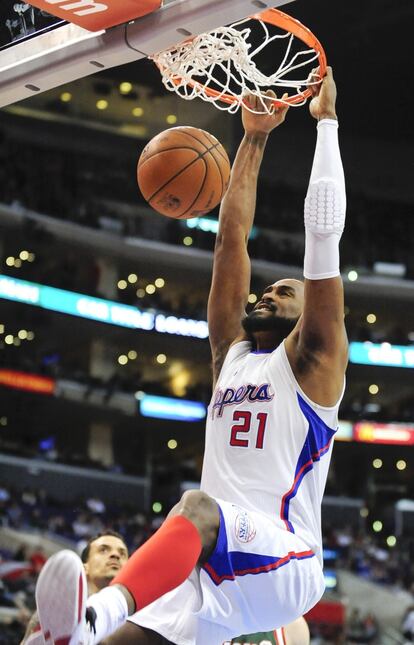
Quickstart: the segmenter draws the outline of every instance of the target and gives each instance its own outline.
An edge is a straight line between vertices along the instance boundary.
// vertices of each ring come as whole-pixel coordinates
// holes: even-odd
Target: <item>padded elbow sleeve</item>
[[[305,202],[304,214],[306,235],[305,248],[304,273],[305,278],[314,280],[330,278],[340,275],[339,256],[339,243],[345,223],[346,201],[344,176],[339,149],[337,130],[337,124],[335,120],[326,119],[318,122],[318,135],[310,182]]]

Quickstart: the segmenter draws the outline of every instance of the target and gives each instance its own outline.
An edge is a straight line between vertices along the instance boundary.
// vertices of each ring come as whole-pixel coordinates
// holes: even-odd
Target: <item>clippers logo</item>
[[[223,390],[219,389],[216,392],[212,409],[212,418],[214,419],[217,411],[217,416],[221,417],[226,406],[238,404],[247,401],[251,403],[259,402],[270,401],[274,398],[274,393],[269,383],[264,383],[260,385],[253,385],[251,384],[243,385],[236,389],[230,387]]]
[[[242,512],[237,515],[235,522],[235,535],[238,540],[243,543],[247,543],[252,541],[255,537],[256,533],[256,529],[253,522],[249,516],[246,512]]]

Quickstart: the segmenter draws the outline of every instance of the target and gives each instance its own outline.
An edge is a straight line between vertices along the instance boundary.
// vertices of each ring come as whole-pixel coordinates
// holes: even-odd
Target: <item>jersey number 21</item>
[[[267,413],[260,412],[255,416],[249,411],[244,411],[236,410],[233,415],[233,421],[238,421],[239,423],[232,426],[230,438],[230,445],[238,447],[249,447],[253,437],[249,434],[251,430],[255,439],[255,449],[263,449],[267,417]]]

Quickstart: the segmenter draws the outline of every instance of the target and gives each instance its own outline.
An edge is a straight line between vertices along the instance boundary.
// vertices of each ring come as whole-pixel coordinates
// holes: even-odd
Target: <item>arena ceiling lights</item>
[[[208,326],[206,321],[183,318],[139,309],[133,306],[47,286],[6,276],[0,274],[0,298],[41,307],[45,309],[131,329],[136,329],[203,339],[208,338]],[[356,364],[389,367],[414,368],[414,346],[402,346],[385,343],[376,344],[366,340],[366,342],[350,342],[350,362]]]

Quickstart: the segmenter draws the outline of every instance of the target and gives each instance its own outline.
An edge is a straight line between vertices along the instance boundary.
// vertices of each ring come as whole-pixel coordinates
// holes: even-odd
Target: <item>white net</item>
[[[320,78],[309,78],[312,64],[316,64],[320,53],[311,48],[299,49],[293,47],[294,40],[299,41],[291,32],[271,34],[268,24],[260,20],[254,19],[255,25],[259,24],[263,32],[260,44],[256,45],[252,42],[252,28],[246,25],[252,19],[246,19],[227,27],[222,27],[208,33],[202,34],[156,54],[151,57],[160,69],[165,87],[169,90],[176,92],[182,99],[191,100],[197,97],[212,103],[219,109],[234,113],[239,109],[245,94],[249,92],[259,96],[261,109],[250,111],[271,113],[274,108],[273,103],[265,93],[267,89],[275,89],[279,102],[299,106],[304,104],[309,96],[303,93],[312,84],[320,83]],[[276,42],[286,41],[282,59],[276,70],[269,74],[260,70],[257,58],[269,44]],[[292,79],[292,72],[300,71],[305,77]],[[273,57],[272,47],[266,53],[268,58]],[[292,88],[296,93],[292,104]],[[279,98],[285,93],[289,95],[283,99]]]

